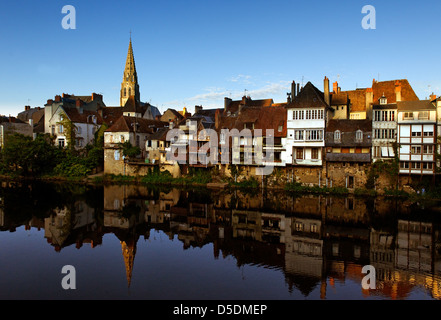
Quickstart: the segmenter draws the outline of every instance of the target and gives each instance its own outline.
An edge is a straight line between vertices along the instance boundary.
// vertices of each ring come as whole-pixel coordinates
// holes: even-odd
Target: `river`
[[[293,194],[277,191],[225,191],[202,188],[188,189],[125,185],[92,186],[64,183],[15,183],[3,182],[0,192],[0,299],[113,299],[174,300],[178,299],[315,300],[338,300],[403,299],[432,300],[441,298],[441,205],[435,202],[414,203],[397,199]],[[369,265],[375,269],[375,288],[362,288],[363,267]]]

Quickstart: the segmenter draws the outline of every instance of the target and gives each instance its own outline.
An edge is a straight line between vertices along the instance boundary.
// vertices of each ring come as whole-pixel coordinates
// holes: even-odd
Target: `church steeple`
[[[124,106],[127,100],[130,96],[134,96],[136,101],[140,101],[139,87],[133,51],[131,37],[130,38],[129,47],[124,71],[123,80],[121,85],[120,100],[120,106]]]

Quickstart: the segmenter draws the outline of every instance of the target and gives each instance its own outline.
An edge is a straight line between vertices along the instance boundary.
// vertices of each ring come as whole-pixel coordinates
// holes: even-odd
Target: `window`
[[[421,163],[419,162],[411,162],[411,168],[414,169],[420,169],[421,167]]]
[[[129,94],[129,98],[131,95],[131,88],[129,88],[128,92]]]
[[[405,112],[403,116],[403,119],[406,120],[413,120],[414,116],[413,117],[413,112]]]
[[[413,131],[412,133],[412,137],[421,137],[422,133],[419,131]]]
[[[334,142],[340,142],[341,140],[341,132],[338,130],[337,129],[334,133]]]
[[[362,141],[363,139],[363,132],[361,130],[357,130],[356,133],[356,138],[355,136],[356,141]]]
[[[433,137],[434,135],[433,131],[426,131],[422,134],[427,137],[428,136]]]
[[[120,138],[120,142],[122,143],[126,142],[125,141],[124,135],[121,135]]]
[[[412,146],[411,149],[411,153],[414,154],[421,154],[421,146]]]
[[[302,110],[294,110],[293,113],[293,119],[296,120],[303,120],[304,118],[304,111]]]
[[[63,125],[59,125],[59,131],[58,129],[59,133],[63,133],[64,129],[64,126]]]
[[[382,111],[382,121],[388,121],[388,111]]]
[[[318,160],[319,153],[319,149],[317,148],[312,148],[311,151],[311,159],[316,160]]]
[[[421,120],[425,120],[429,119],[429,112],[427,111],[420,111],[418,115],[418,119]]]
[[[389,121],[395,121],[395,111],[389,111]]]
[[[433,163],[424,162],[423,164],[422,162],[422,168],[425,169],[432,170],[433,168]]]
[[[65,140],[63,139],[59,139],[58,141],[58,145],[60,148],[64,148],[65,146]]]
[[[306,134],[306,141],[318,141],[323,139],[323,130],[315,129],[311,130],[305,130]]]
[[[381,121],[381,111],[376,110],[375,112],[374,110],[374,121]]]
[[[400,168],[403,169],[409,169],[409,162],[400,162]]]
[[[317,233],[318,231],[318,229],[317,224],[311,224],[310,227],[310,232],[313,233]]]
[[[303,160],[304,158],[304,152],[303,148],[297,148],[296,151],[296,159],[299,160]]]
[[[124,97],[128,96],[127,95],[127,91],[125,87],[124,89]]]
[[[433,145],[424,145],[423,148],[423,153],[426,154],[433,154],[434,149]]]
[[[302,130],[295,130],[295,140],[302,141],[304,140],[304,131]]]
[[[279,125],[281,126],[278,126],[278,132],[282,132],[283,128],[283,125]],[[254,125],[254,124],[253,123],[253,125]]]
[[[295,222],[295,230],[298,231],[303,231],[304,226],[303,223],[299,222]]]
[[[51,128],[51,134],[54,135],[55,135],[55,125],[52,125]]]
[[[120,159],[120,152],[119,150],[115,150],[114,153],[114,159],[115,161],[119,161]]]
[[[77,133],[80,134],[82,133],[82,129],[79,125],[79,127],[77,127]]]
[[[222,132],[220,135],[220,143],[223,144],[225,143],[225,133]]]

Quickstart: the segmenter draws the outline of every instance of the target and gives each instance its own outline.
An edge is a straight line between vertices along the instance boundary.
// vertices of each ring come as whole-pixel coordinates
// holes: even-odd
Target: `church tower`
[[[121,85],[120,100],[120,106],[124,106],[126,102],[130,96],[134,96],[136,102],[140,102],[140,97],[138,81],[133,52],[131,37],[130,40],[126,62],[124,71],[123,80]]]

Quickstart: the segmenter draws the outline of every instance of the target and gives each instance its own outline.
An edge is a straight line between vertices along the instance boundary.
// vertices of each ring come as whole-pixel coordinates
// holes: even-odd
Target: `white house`
[[[435,159],[437,140],[437,109],[434,103],[429,100],[422,100],[418,101],[397,102],[398,120],[398,126],[397,140],[399,147],[400,174],[434,175],[435,171],[436,157]]]
[[[282,142],[286,149],[282,153],[282,162],[296,166],[323,166],[323,150],[325,146],[325,133],[327,114],[330,110],[329,105],[325,100],[325,94],[318,89],[309,81],[301,91],[294,94],[292,102],[288,103],[286,107],[287,111],[287,136]],[[329,89],[327,93],[329,96]]]

